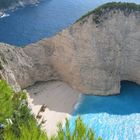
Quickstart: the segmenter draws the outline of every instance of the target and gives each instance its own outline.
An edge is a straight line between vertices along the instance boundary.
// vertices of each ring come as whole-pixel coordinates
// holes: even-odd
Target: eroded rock
[[[18,90],[21,88],[25,88],[33,84],[38,81],[60,80],[66,82],[75,89],[80,91],[83,93],[89,93],[97,95],[110,95],[119,93],[120,89],[120,80],[127,80],[135,82],[140,84],[140,11],[133,11],[127,15],[123,11],[115,9],[115,13],[113,10],[103,15],[103,17],[99,19],[104,21],[98,24],[93,22],[93,18],[94,14],[91,14],[85,17],[70,27],[64,30],[53,37],[48,39],[44,39],[34,44],[30,44],[23,48],[17,48],[4,44],[0,44],[0,54],[3,54],[7,62],[3,66],[2,74],[13,87]]]

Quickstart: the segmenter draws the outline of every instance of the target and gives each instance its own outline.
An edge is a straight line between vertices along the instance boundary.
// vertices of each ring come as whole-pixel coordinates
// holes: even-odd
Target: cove
[[[18,10],[12,13],[10,12],[10,16],[5,18],[0,19],[0,42],[10,43],[10,44],[22,46],[40,40],[41,38],[53,36],[55,34],[59,31],[75,22],[76,18],[77,19],[86,12],[98,6],[99,5],[109,1],[106,0],[98,2],[92,1],[88,1],[84,2],[80,0],[72,1],[65,1],[47,0],[36,6],[29,6]],[[140,86],[133,83],[127,82],[122,82],[122,87],[120,95],[106,97],[102,97],[86,95],[82,96],[80,103],[75,110],[72,118],[71,119],[71,128],[73,128],[73,121],[77,115],[81,115],[85,123],[95,130],[96,134],[106,140],[140,140],[140,107],[139,103],[140,99]],[[131,2],[135,2],[139,3],[139,0],[135,1],[128,1]]]
[[[73,125],[74,121],[78,114],[79,115],[80,115],[84,121],[85,124],[94,129],[95,133],[97,136],[101,136],[104,140],[139,140],[140,138],[140,90],[140,86],[136,84],[131,82],[123,81],[121,84],[121,91],[119,95],[111,96],[103,96],[83,95],[81,98],[81,100],[75,109],[73,113],[73,117],[71,119],[71,129],[73,129]]]
[[[14,45],[21,46],[21,47],[30,43],[35,42],[43,38],[52,36],[58,32],[72,24],[84,14],[90,10],[91,10],[95,8],[104,3],[110,2],[113,0],[102,0],[98,1],[92,0],[60,0],[62,1],[54,0],[41,0],[40,4],[36,5],[29,6],[22,8],[19,9],[13,12],[11,12],[7,13],[11,16],[0,18],[0,42],[3,42],[8,43]],[[140,3],[140,0],[115,0],[117,1],[121,1]]]

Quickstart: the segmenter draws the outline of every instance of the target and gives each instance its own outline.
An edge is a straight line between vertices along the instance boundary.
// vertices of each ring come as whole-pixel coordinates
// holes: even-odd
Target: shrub
[[[0,80],[0,123],[3,122],[12,115],[14,110],[13,107],[12,97],[13,93],[12,89],[8,85],[5,81]]]
[[[26,93],[24,92],[15,93],[12,89],[7,83],[6,81],[0,80],[0,140],[46,140],[50,139],[51,140],[101,140],[101,138],[96,139],[93,130],[89,128],[85,125],[80,117],[77,118],[75,122],[75,127],[73,131],[71,133],[70,127],[70,123],[67,118],[65,128],[63,128],[61,123],[58,124],[58,129],[57,134],[48,138],[46,133],[42,130],[41,129],[41,123],[39,126],[34,116],[31,113],[28,107],[28,104],[26,100]]]
[[[61,123],[58,124],[58,131],[56,136],[52,136],[51,139],[52,140],[102,140],[102,138],[98,137],[100,138],[96,138],[94,133],[92,129],[87,127],[83,122],[81,118],[79,116],[75,121],[75,126],[74,130],[71,130],[70,127],[70,123],[67,118],[66,121],[65,128],[63,128]]]
[[[120,2],[112,2],[104,4],[93,10],[88,12],[88,13],[84,15],[79,19],[75,22],[77,22],[82,20],[86,17],[87,17],[92,14],[94,14],[93,20],[96,24],[100,23],[100,18],[105,12],[113,10],[119,10],[129,13],[132,11],[140,11],[140,5],[134,3]]]
[[[0,136],[0,140],[33,140],[47,140],[47,136],[46,133],[41,130],[40,125],[37,125],[36,119],[34,117],[30,112],[26,99],[26,95],[25,92],[23,92],[15,93],[8,84],[4,81],[0,80],[0,120],[0,124],[4,126],[3,131],[1,127]]]

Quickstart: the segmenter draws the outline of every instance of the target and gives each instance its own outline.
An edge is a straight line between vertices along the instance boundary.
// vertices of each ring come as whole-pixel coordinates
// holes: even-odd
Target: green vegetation
[[[26,99],[26,94],[25,92],[15,93],[14,92],[8,84],[4,81],[0,80],[0,140],[47,140],[47,137],[45,133],[40,129],[40,125],[37,125],[37,123],[34,117],[31,113],[29,109],[28,110],[28,105]]]
[[[133,11],[140,11],[140,5],[138,5],[134,3],[118,2],[110,2],[112,3],[107,3],[103,5],[102,5],[95,9],[82,16],[81,18],[76,21],[77,22],[82,20],[86,17],[92,14],[94,14],[93,20],[96,24],[100,23],[100,18],[103,14],[112,10],[120,10],[128,13],[128,14],[132,12]]]
[[[100,138],[95,138],[95,135],[92,129],[89,128],[85,125],[80,117],[78,117],[75,122],[75,127],[73,132],[71,134],[70,128],[70,124],[68,120],[66,118],[66,124],[64,130],[61,123],[58,124],[58,132],[57,136],[53,136],[52,135],[51,140],[102,140],[102,138],[98,137]]]
[[[85,126],[80,117],[79,116],[75,122],[75,127],[72,133],[70,130],[70,125],[68,120],[66,118],[66,124],[65,128],[63,128],[61,123],[58,124],[58,128],[57,135],[51,136],[53,137],[48,138],[46,133],[42,130],[41,129],[41,124],[37,124],[37,122],[35,118],[31,113],[30,109],[28,108],[28,104],[26,98],[26,93],[24,92],[15,93],[11,88],[5,81],[1,80],[0,81],[0,140],[49,140],[47,139],[54,140],[101,140],[101,138],[95,138],[95,135],[93,131],[86,126]]]

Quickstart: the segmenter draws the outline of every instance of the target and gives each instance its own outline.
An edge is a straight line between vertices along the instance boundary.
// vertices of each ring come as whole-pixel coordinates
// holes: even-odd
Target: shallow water
[[[73,23],[80,17],[88,11],[104,3],[112,1],[113,0],[42,0],[42,2],[36,6],[28,6],[24,8],[19,9],[14,12],[9,12],[10,16],[6,17],[0,19],[0,42],[5,42],[10,44],[23,46],[30,43],[37,41],[45,37],[49,37],[55,34],[59,31],[67,27],[71,24]],[[126,1],[140,3],[140,0],[115,0],[118,1]]]
[[[71,128],[75,127],[74,126],[74,121],[76,117],[76,116],[80,114],[85,123],[90,127],[93,128],[97,136],[101,136],[104,140],[140,140],[140,86],[134,83],[130,82],[122,82],[120,95],[112,96],[98,96],[86,95],[82,96],[80,103],[75,110],[73,114],[74,117],[71,118]]]

